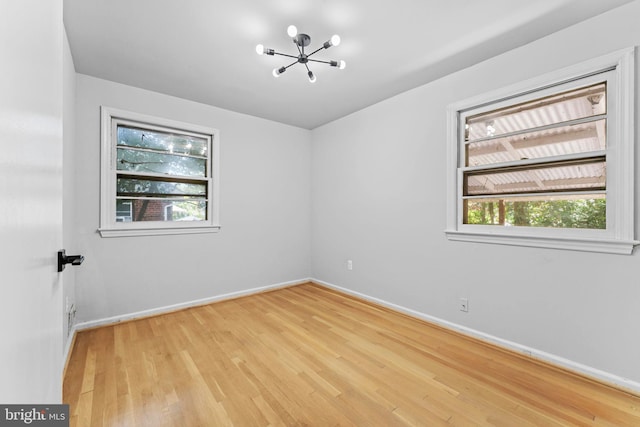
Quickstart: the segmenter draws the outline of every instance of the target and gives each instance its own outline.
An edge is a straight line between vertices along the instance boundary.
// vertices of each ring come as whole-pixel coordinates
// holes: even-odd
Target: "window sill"
[[[634,246],[640,244],[640,241],[633,240],[629,241],[625,240],[595,239],[564,237],[529,236],[517,235],[511,235],[495,233],[472,232],[452,230],[445,230],[445,233],[450,241],[460,241],[506,245],[569,250],[578,251],[630,255],[633,251]]]
[[[197,234],[206,233],[214,233],[219,232],[221,228],[219,225],[213,226],[181,227],[177,228],[168,227],[148,228],[102,228],[97,230],[103,238],[120,237],[146,236],[167,235]]]

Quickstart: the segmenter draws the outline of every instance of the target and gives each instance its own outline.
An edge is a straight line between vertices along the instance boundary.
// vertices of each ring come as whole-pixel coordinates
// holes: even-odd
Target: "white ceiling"
[[[77,72],[296,126],[311,129],[385,99],[486,59],[623,4],[632,0],[331,0],[179,0],[64,0],[64,20]],[[298,54],[285,29],[291,24],[312,37],[308,50],[318,48],[335,33],[341,36],[342,44],[319,52],[313,58],[325,60],[345,60],[348,66],[343,71],[320,63],[309,65],[318,78],[316,84],[309,83],[303,66],[297,63],[276,80],[271,69],[292,63],[289,58],[256,55],[255,46],[259,43],[284,53]]]

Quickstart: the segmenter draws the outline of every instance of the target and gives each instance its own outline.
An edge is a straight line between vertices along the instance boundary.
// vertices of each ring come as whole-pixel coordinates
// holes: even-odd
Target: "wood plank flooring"
[[[64,381],[64,402],[70,404],[71,426],[84,427],[109,426],[406,426],[569,426],[640,426],[640,398],[457,334],[401,314],[313,284],[306,284],[78,333]]]

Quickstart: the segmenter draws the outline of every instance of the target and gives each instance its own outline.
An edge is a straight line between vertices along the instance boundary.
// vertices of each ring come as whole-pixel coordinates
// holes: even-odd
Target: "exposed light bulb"
[[[293,38],[294,37],[297,35],[297,29],[295,25],[290,25],[287,29],[287,34],[291,37]]]
[[[263,45],[262,44],[258,44],[256,47],[256,53],[260,55],[263,55],[265,53],[265,49]]]
[[[344,60],[340,60],[339,63],[339,64],[338,68],[342,70],[343,68],[344,70],[346,66],[346,62]]]
[[[329,39],[331,40],[326,41],[323,45],[324,48],[327,49],[332,46],[336,46],[340,44],[341,41],[340,36],[336,35],[334,35]]]
[[[309,80],[311,83],[315,83],[316,81],[316,76],[310,71],[308,72]]]
[[[273,72],[273,76],[277,78],[281,74],[285,72],[286,70],[285,66],[280,68],[274,68]]]

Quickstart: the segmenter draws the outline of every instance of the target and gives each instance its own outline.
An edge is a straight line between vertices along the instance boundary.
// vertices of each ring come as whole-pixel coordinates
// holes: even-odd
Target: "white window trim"
[[[631,254],[635,245],[640,244],[634,236],[635,211],[634,174],[635,156],[634,151],[635,47],[622,50],[529,80],[452,104],[447,109],[447,227],[444,232],[449,240],[583,251],[623,254]],[[461,212],[462,206],[462,179],[459,163],[461,130],[459,126],[461,113],[470,109],[586,77],[614,68],[617,82],[614,95],[615,118],[607,124],[615,134],[614,146],[607,149],[607,194],[614,193],[612,209],[607,208],[607,230],[554,229],[527,227],[503,227],[463,224]]]
[[[109,107],[101,106],[101,169],[100,192],[100,226],[98,230],[102,237],[114,237],[210,233],[220,231],[219,216],[219,131],[209,127],[156,117]],[[210,179],[208,184],[209,198],[207,217],[207,221],[189,222],[164,222],[160,221],[140,222],[116,222],[115,216],[116,190],[116,170],[115,166],[116,158],[116,148],[114,143],[112,119],[118,119],[137,122],[142,125],[157,126],[174,129],[181,131],[210,135],[211,141],[209,165],[210,171]]]

